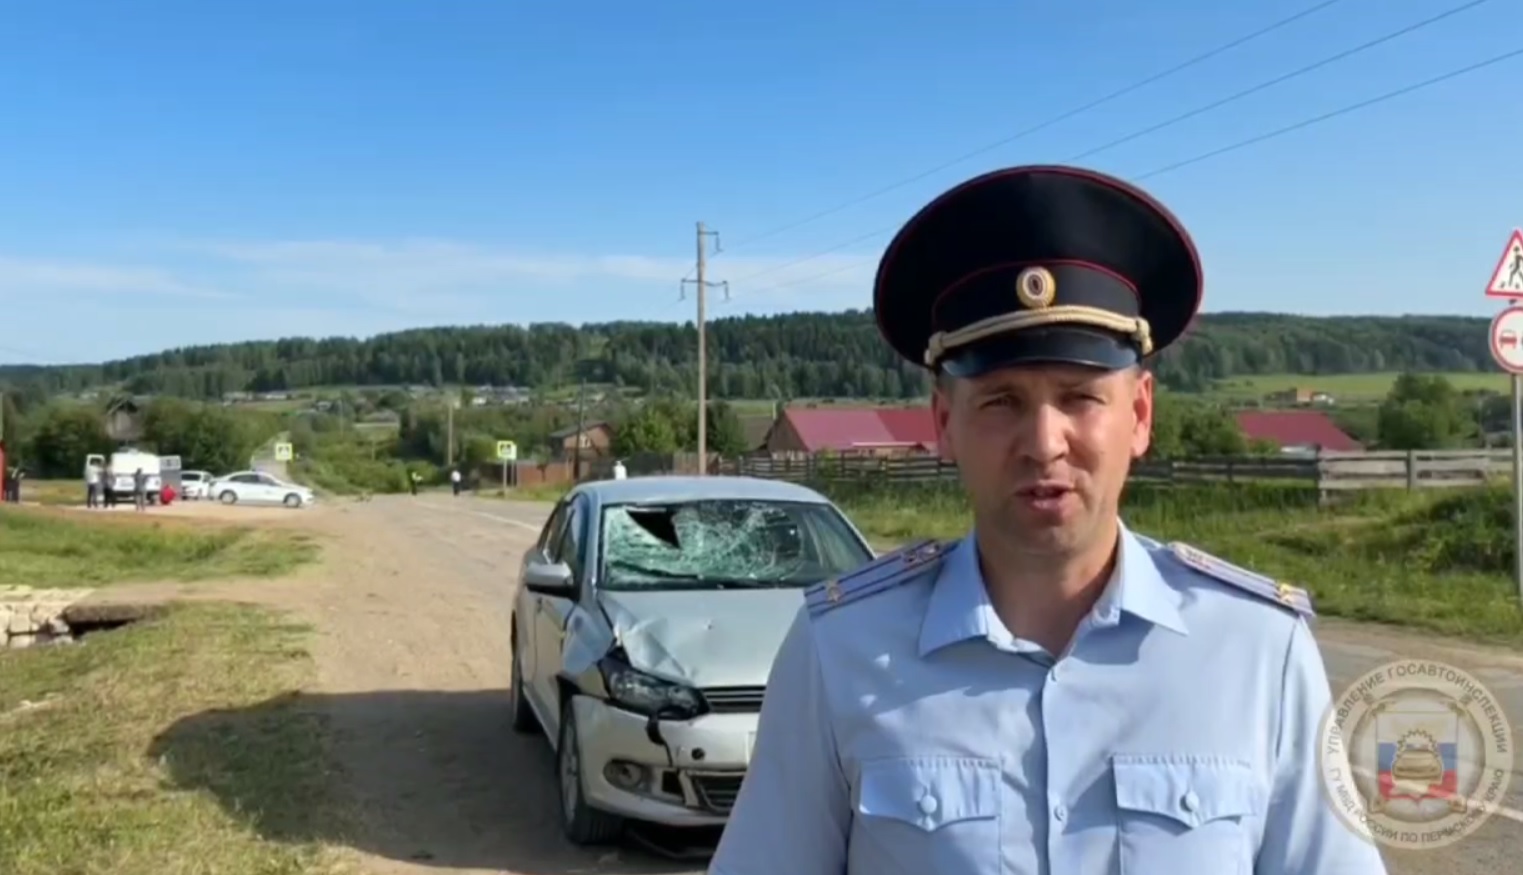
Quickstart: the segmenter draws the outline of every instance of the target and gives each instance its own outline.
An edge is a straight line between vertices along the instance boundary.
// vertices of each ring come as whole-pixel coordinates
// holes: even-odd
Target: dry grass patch
[[[219,605],[176,606],[159,617],[112,632],[92,635],[76,644],[0,652],[0,837],[0,871],[10,875],[200,875],[309,875],[339,871],[336,859],[312,840],[312,825],[291,821],[327,815],[323,724],[319,715],[303,709],[298,696],[281,708],[268,707],[269,700],[302,686],[312,670],[301,643],[304,630],[259,609]],[[262,704],[260,720],[218,725],[216,714]]]

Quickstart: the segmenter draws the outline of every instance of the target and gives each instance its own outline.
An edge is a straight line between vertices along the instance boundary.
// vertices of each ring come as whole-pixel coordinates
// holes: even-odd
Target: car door
[[[541,596],[535,614],[535,648],[536,672],[546,713],[554,727],[546,726],[553,738],[559,729],[559,712],[556,706],[558,677],[562,668],[562,658],[567,620],[576,604],[577,594],[570,597]],[[583,578],[582,548],[585,542],[586,507],[584,498],[574,497],[569,505],[563,530],[550,549],[552,561],[565,562],[570,568],[579,593]]]
[[[241,473],[229,478],[231,484],[239,502],[258,502],[260,499],[257,476],[251,473]]]
[[[546,700],[541,697],[545,686],[539,679],[540,664],[537,659],[536,644],[537,622],[543,597],[520,586],[515,596],[513,616],[522,686],[538,711],[546,711]],[[563,532],[567,514],[567,502],[563,499],[555,507],[540,534],[538,541],[527,551],[521,564],[521,569],[531,563],[543,562],[550,547],[557,543]],[[553,677],[550,686],[553,690]]]
[[[277,503],[283,500],[286,490],[283,484],[268,474],[261,472],[257,476],[260,501],[270,503]]]

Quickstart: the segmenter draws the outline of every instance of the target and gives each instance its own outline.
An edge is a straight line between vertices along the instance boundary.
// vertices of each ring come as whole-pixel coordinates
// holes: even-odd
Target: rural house
[[[1279,404],[1291,406],[1329,406],[1335,404],[1335,399],[1329,393],[1307,387],[1291,387],[1279,392],[1271,393],[1265,396],[1265,401],[1271,404]]]
[[[106,408],[103,424],[106,434],[116,442],[125,444],[141,440],[144,433],[144,424],[143,420],[144,406],[134,397],[124,396],[113,399]]]
[[[1357,451],[1363,449],[1362,445],[1339,428],[1327,414],[1316,411],[1241,411],[1234,414],[1237,424],[1245,436],[1251,440],[1270,442],[1280,447],[1282,453],[1294,455],[1315,455],[1319,450],[1338,451]]]
[[[751,453],[765,450],[768,437],[775,423],[774,415],[751,414],[738,416],[744,447],[744,452]]]
[[[931,411],[927,408],[787,408],[781,413],[767,437],[765,450],[775,453],[807,453],[834,452],[885,456],[934,453],[938,446]]]
[[[580,427],[572,426],[552,432],[549,436],[551,459],[564,460],[575,458],[578,454],[578,446],[580,446],[580,457],[585,460],[591,460],[607,454],[610,450],[613,435],[611,425],[604,421],[586,423]]]

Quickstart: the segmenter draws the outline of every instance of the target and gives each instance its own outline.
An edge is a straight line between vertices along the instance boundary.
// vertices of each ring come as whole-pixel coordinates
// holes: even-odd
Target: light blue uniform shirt
[[[1116,573],[1061,660],[1010,634],[989,603],[971,535],[916,567],[877,564],[811,596],[780,649],[768,685],[752,762],[709,872],[714,875],[1379,875],[1386,872],[1376,846],[1347,828],[1324,800],[1316,746],[1330,689],[1320,654],[1302,614],[1274,600],[1273,585],[1245,583],[1204,553],[1179,554],[1123,530]]]

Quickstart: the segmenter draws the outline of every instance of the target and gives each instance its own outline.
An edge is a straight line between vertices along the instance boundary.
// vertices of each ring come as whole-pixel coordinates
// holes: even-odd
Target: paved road
[[[512,570],[543,522],[547,506],[450,496],[446,493],[351,503],[325,509],[326,527],[350,540],[351,575],[330,585],[322,621],[331,632],[317,652],[333,702],[328,705],[343,739],[356,807],[367,812],[367,824],[344,840],[366,854],[371,871],[405,873],[442,871],[547,875],[584,872],[697,874],[696,864],[673,864],[628,848],[591,853],[570,847],[556,835],[550,751],[544,743],[512,736],[506,725],[503,692],[507,677],[507,622],[512,589]],[[1504,701],[1514,726],[1523,727],[1523,658],[1507,653],[1435,643],[1418,636],[1327,622],[1319,626],[1319,638],[1336,687],[1341,687],[1374,666],[1401,656],[1444,659],[1478,673]],[[1457,847],[1388,856],[1394,875],[1481,875],[1516,870],[1523,851],[1523,781],[1517,778],[1505,812]]]

